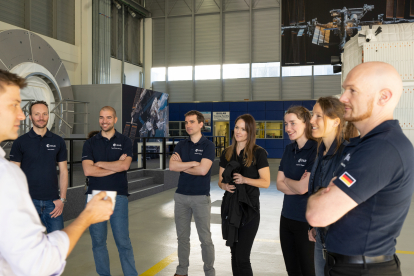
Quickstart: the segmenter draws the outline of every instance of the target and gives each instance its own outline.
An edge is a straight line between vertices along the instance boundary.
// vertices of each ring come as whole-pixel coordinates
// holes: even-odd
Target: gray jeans
[[[211,237],[210,227],[211,207],[211,203],[210,196],[189,196],[175,193],[174,197],[175,203],[175,219],[178,243],[178,254],[179,264],[177,267],[176,273],[180,275],[187,275],[189,266],[190,244],[191,220],[193,215],[202,249],[202,257],[204,264],[204,271],[206,276],[215,276],[214,262],[215,256],[214,246]]]

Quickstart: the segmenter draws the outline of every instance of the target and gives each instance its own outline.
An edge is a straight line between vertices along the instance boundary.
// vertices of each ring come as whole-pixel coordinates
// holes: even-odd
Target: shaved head
[[[355,123],[361,122],[361,128],[365,124],[369,125],[380,120],[385,121],[393,118],[393,113],[401,97],[403,88],[402,80],[398,72],[392,65],[382,62],[367,62],[357,66],[350,71],[342,85],[345,90],[339,100],[344,103],[346,109],[345,114],[345,119],[353,123],[359,129]]]

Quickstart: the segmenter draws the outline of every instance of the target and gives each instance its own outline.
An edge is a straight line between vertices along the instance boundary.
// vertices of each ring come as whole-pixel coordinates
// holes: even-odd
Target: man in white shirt
[[[87,205],[85,209],[75,221],[61,231],[55,231],[47,235],[44,234],[45,228],[42,224],[29,194],[26,177],[19,167],[6,160],[4,151],[0,146],[0,276],[25,275],[34,275],[38,276],[49,275],[60,275],[63,271],[66,263],[66,259],[85,230],[92,224],[108,220],[112,213],[112,202],[109,198],[104,200],[106,193],[102,192],[95,196]],[[21,109],[20,89],[26,86],[25,80],[16,75],[0,69],[0,143],[5,140],[16,139],[20,123],[25,117]]]

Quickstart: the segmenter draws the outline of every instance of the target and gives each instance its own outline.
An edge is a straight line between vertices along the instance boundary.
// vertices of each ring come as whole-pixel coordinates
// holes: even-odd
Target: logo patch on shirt
[[[47,144],[46,146],[47,148],[52,147],[56,147],[56,145]]]
[[[350,158],[351,156],[349,152],[344,159],[344,161],[350,161]]]
[[[113,146],[114,147],[121,147],[123,145],[114,143]]]
[[[340,179],[347,187],[351,187],[356,181],[349,173],[345,172],[340,176],[339,180]]]

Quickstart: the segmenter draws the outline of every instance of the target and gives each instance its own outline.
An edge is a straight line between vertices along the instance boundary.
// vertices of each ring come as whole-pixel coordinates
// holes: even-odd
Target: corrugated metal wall
[[[110,65],[111,43],[110,39],[111,35],[111,23],[110,19],[111,9],[111,0],[93,0],[92,5],[92,11],[93,15],[92,20],[92,37],[92,84],[110,84]]]
[[[24,0],[0,0],[0,21],[2,21],[18,27],[27,29],[34,32],[63,41],[71,44],[75,44],[75,0],[53,1],[55,0],[32,0],[28,1]]]
[[[194,71],[196,66],[205,65],[215,65],[232,64],[249,64],[251,69],[253,63],[280,62],[280,8],[278,0],[234,0],[230,1],[204,0],[147,0],[147,7],[151,10],[153,18],[153,67],[192,66]],[[166,82],[153,82],[153,90],[170,93],[170,103],[183,99],[187,101],[238,101],[246,99],[255,100],[291,100],[295,99],[304,100],[335,94],[340,90],[340,76],[336,75],[320,76],[277,77],[273,75],[269,77],[248,77],[232,79],[225,79],[220,71],[220,79],[204,80],[196,80],[193,73],[193,79],[176,83],[168,79],[168,69]]]

